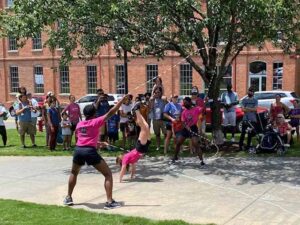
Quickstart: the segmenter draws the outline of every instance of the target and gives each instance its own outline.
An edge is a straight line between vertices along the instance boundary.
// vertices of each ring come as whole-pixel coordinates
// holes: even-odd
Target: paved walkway
[[[282,224],[286,225],[291,224],[295,225],[300,224],[300,160],[287,158],[252,158],[244,159],[228,158],[208,159],[208,166],[200,169],[196,159],[185,159],[175,166],[169,166],[166,160],[157,160],[149,158],[142,160],[138,167],[138,176],[135,180],[118,183],[118,169],[114,164],[114,159],[110,157],[107,161],[114,174],[114,198],[123,204],[123,208],[107,211],[103,210],[103,203],[106,199],[103,184],[103,178],[91,167],[83,167],[73,197],[76,204],[73,208],[82,208],[93,211],[145,217],[155,219],[181,219],[193,223],[211,223],[231,225],[235,224],[242,225],[254,224],[269,225]],[[71,164],[71,157],[0,157],[0,198],[21,200],[36,203],[61,205],[67,190],[67,182]]]

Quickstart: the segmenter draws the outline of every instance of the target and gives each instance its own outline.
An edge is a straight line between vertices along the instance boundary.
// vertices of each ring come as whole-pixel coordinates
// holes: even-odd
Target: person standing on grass
[[[64,140],[63,144],[64,150],[70,150],[71,142],[71,127],[72,125],[68,115],[66,112],[63,112],[62,115],[61,128],[62,126],[62,133]]]
[[[119,178],[120,184],[123,180],[123,176],[124,176],[129,165],[131,165],[131,179],[133,179],[135,175],[136,169],[136,165],[138,161],[143,155],[144,154],[148,152],[148,149],[151,142],[150,141],[151,137],[149,127],[147,122],[139,111],[141,103],[136,103],[132,111],[133,116],[136,123],[141,129],[134,149],[124,155],[118,156],[115,162],[121,166],[120,176]]]
[[[30,105],[32,107],[31,110],[31,120],[34,131],[34,135],[36,135],[36,134],[37,128],[36,130],[37,122],[37,118],[40,114],[38,103],[36,100],[37,99],[32,98],[32,94],[31,93],[27,93],[27,97]]]
[[[297,136],[297,140],[299,143],[300,139],[300,134],[298,133],[300,133],[299,129],[300,125],[300,104],[296,101],[298,100],[293,100],[293,106],[294,108],[290,110],[289,114],[291,119],[290,118],[290,122],[289,122],[292,127],[293,129],[294,127]]]
[[[133,106],[132,101],[132,97],[134,96],[129,96],[122,105],[121,104],[119,115],[120,113],[120,130],[122,134],[122,148],[124,148],[125,150],[127,138],[127,134],[126,133],[128,129],[128,113],[131,112],[132,106]]]
[[[70,123],[71,121],[71,133],[70,142],[72,142],[72,137],[77,126],[78,122],[82,120],[82,116],[81,114],[79,105],[76,103],[75,102],[75,97],[74,95],[70,95],[69,98],[70,103],[61,113],[68,112]],[[75,136],[75,145],[77,141],[77,139],[76,134]]]
[[[169,147],[170,141],[172,137],[173,132],[172,131],[172,122],[176,121],[175,120],[176,115],[180,115],[182,110],[182,108],[180,104],[178,102],[178,96],[176,95],[172,95],[171,97],[171,101],[165,105],[164,112],[164,117],[168,120],[166,123],[166,138],[164,144],[164,153],[166,156]],[[174,135],[174,140],[176,140],[176,138]],[[176,141],[173,142],[176,143]]]
[[[34,132],[34,128],[31,121],[31,108],[26,94],[20,94],[19,99],[20,100],[19,104],[16,105],[16,115],[18,116],[19,124],[19,131],[22,147],[23,148],[27,148],[27,146],[25,144],[25,133],[29,134],[32,143],[32,147],[36,147],[35,140]]]
[[[236,121],[236,105],[239,103],[237,93],[232,91],[232,86],[233,85],[229,84],[227,86],[227,92],[224,92],[221,96],[221,102],[224,108],[223,113],[223,127],[224,139],[228,138],[227,137],[227,131],[231,132],[232,135],[231,142],[235,142],[235,138],[234,137],[235,133]]]
[[[49,97],[51,98],[49,102],[50,106],[50,107],[48,110],[47,116],[48,118],[48,125],[50,129],[49,138],[49,147],[50,151],[54,151],[56,147],[57,141],[56,141],[59,130],[59,126],[61,121],[61,119],[59,111],[56,107],[56,100],[57,99]]]
[[[2,137],[3,145],[6,146],[7,142],[7,134],[5,125],[4,120],[6,120],[8,117],[8,113],[5,107],[3,106],[5,105],[0,104],[0,134]]]
[[[106,193],[107,201],[105,204],[104,209],[112,209],[120,207],[120,203],[116,202],[112,197],[113,181],[112,173],[105,161],[97,152],[97,148],[99,137],[100,127],[104,126],[109,118],[116,114],[121,105],[128,97],[126,94],[115,106],[102,116],[96,118],[96,108],[92,105],[86,105],[83,111],[86,120],[79,122],[76,128],[75,133],[78,138],[73,157],[73,162],[68,184],[68,193],[64,200],[64,205],[73,205],[72,194],[76,184],[78,175],[81,167],[86,163],[93,166],[97,170],[102,173],[105,178],[104,185]]]
[[[199,140],[198,135],[199,131],[197,126],[199,118],[199,116],[202,112],[203,108],[202,108],[198,106],[193,106],[192,101],[190,97],[185,97],[183,101],[184,110],[183,111],[181,117],[182,122],[184,125],[184,129],[180,132],[178,133],[178,137],[176,143],[175,155],[174,156],[172,160],[172,164],[173,163],[178,160],[178,156],[182,145],[187,138],[190,138],[192,142],[192,146],[197,153],[200,160],[200,164],[201,166],[205,165],[205,164],[203,160],[203,156],[202,151],[199,145]]]

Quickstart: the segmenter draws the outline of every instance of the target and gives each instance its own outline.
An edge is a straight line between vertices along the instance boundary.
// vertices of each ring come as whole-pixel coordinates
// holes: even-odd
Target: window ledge
[[[16,50],[8,50],[8,53],[18,53],[20,51]]]
[[[61,94],[57,94],[60,96],[70,96],[70,93],[59,93]]]
[[[33,49],[30,51],[35,52],[42,52],[44,50],[42,49]]]

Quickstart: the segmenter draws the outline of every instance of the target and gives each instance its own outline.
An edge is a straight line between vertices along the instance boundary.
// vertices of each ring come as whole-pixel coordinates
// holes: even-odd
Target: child
[[[138,128],[134,119],[133,115],[130,113],[128,113],[128,118],[126,132],[126,137],[130,146],[130,148],[133,147],[135,142],[137,138],[138,132]]]
[[[143,154],[147,152],[150,144],[150,132],[148,124],[141,114],[139,110],[140,108],[140,103],[138,103],[134,106],[133,111],[134,116],[133,114],[134,119],[139,127],[141,128],[138,139],[136,143],[136,147],[128,153],[119,157],[117,157],[116,162],[121,166],[120,177],[119,179],[121,183],[122,181],[124,176],[127,170],[129,165],[131,165],[131,178],[134,178],[136,170],[136,165],[138,161],[143,155]]]
[[[62,115],[62,119],[61,123],[63,139],[63,144],[64,150],[70,150],[71,140],[71,125],[72,125],[70,121],[67,113],[65,112],[63,112]]]
[[[278,114],[276,118],[275,124],[275,128],[277,129],[282,140],[285,144],[286,147],[288,147],[290,146],[291,136],[291,127],[289,123],[285,121],[284,115],[282,114]]]
[[[119,114],[117,113],[112,116],[112,117],[107,120],[107,129],[108,139],[108,143],[114,145],[116,140],[120,139],[118,137],[119,126],[120,118]],[[108,147],[110,147],[109,144]]]
[[[294,108],[290,110],[289,114],[291,119],[290,121],[290,125],[294,128],[296,129],[297,139],[298,143],[300,140],[299,130],[300,120],[300,106],[296,100],[295,100],[291,103],[293,103]]]

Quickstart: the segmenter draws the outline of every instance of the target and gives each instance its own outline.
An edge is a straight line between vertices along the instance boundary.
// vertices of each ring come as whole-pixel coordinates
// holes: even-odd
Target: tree
[[[99,48],[112,40],[118,50],[118,45],[135,55],[139,56],[152,55],[162,59],[170,51],[175,51],[189,63],[200,75],[208,87],[208,97],[213,101],[212,105],[213,119],[212,124],[215,136],[219,141],[221,137],[221,117],[218,113],[221,107],[218,101],[221,80],[228,67],[246,45],[254,45],[263,47],[265,41],[269,41],[287,52],[294,50],[297,39],[296,32],[299,28],[299,15],[300,7],[299,0],[192,0],[44,0],[16,0],[13,9],[14,13],[2,12],[1,20],[5,21],[3,30],[5,34],[13,35],[23,40],[43,30],[49,33],[49,39],[46,44],[52,48],[58,45],[64,48],[63,62],[67,62],[71,59],[75,49],[80,45],[81,49],[76,52],[80,57],[87,58],[92,57],[99,53]],[[57,21],[61,25],[55,28]]]

